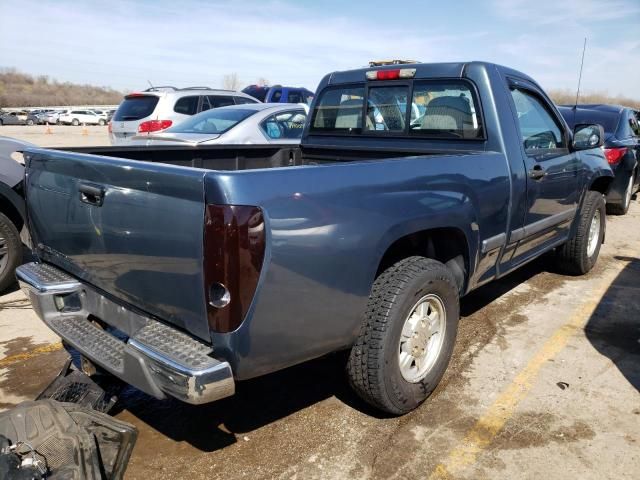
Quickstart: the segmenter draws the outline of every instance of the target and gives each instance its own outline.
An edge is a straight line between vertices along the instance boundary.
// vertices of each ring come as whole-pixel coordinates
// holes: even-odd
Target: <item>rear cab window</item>
[[[314,110],[310,128],[310,133],[341,134],[351,135],[364,134],[372,135],[413,136],[436,139],[484,139],[484,133],[480,116],[479,104],[474,91],[467,80],[416,80],[414,81],[386,82],[382,85],[372,81],[362,86],[352,85],[329,87],[321,93]]]
[[[130,95],[125,97],[125,98],[116,111],[113,117],[113,121],[129,121],[142,119],[151,115],[155,109],[159,101],[159,97],[154,95]]]

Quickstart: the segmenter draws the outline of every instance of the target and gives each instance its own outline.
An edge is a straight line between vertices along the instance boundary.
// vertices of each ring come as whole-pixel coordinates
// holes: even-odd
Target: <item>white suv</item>
[[[207,87],[194,87],[178,89],[174,87],[153,87],[139,93],[134,93],[127,95],[119,106],[109,124],[110,140],[113,145],[120,145],[129,143],[133,137],[160,131],[178,123],[197,113],[214,108],[238,104],[261,103],[256,99],[241,92],[226,90],[211,89]]]
[[[90,110],[68,110],[61,114],[58,118],[59,123],[69,125],[78,125],[82,124],[89,125],[104,125],[107,123],[105,118],[102,118],[94,112]]]

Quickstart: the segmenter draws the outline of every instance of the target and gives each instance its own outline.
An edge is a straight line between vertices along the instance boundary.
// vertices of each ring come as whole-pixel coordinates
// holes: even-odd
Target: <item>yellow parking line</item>
[[[608,272],[592,292],[590,300],[580,306],[573,314],[569,321],[554,332],[537,353],[519,373],[512,382],[500,395],[487,411],[466,434],[462,442],[450,452],[445,461],[438,464],[428,479],[451,479],[462,473],[465,468],[473,464],[481,452],[489,446],[508,420],[512,417],[518,405],[527,395],[531,389],[534,381],[543,366],[563,349],[574,334],[582,329],[595,310],[619,270],[615,269]]]
[[[41,346],[27,352],[15,354],[4,358],[0,360],[0,368],[4,367],[11,364],[22,361],[28,360],[40,354],[54,352],[62,349],[63,347],[61,341],[56,343]]]

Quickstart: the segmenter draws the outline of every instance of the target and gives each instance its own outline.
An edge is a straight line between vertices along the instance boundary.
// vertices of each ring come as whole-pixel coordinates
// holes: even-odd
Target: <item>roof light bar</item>
[[[394,69],[376,70],[366,71],[366,78],[369,80],[392,80],[401,79],[414,78],[416,73],[416,68],[405,68],[403,69]]]

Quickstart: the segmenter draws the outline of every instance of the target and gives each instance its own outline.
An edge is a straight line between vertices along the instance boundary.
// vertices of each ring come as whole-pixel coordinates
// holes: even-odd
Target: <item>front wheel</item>
[[[400,261],[383,272],[374,283],[359,336],[351,351],[347,369],[350,384],[359,396],[377,408],[395,415],[405,414],[419,406],[433,391],[443,376],[450,359],[455,341],[459,316],[459,294],[456,281],[451,271],[443,264],[435,260],[414,256]]]
[[[582,275],[590,271],[596,263],[604,237],[606,225],[606,210],[604,197],[601,193],[594,191],[587,191],[577,220],[578,224],[573,235],[558,251],[560,269],[565,273],[572,275]]]
[[[31,126],[35,125],[34,124],[34,121],[31,119],[30,119],[26,121],[26,125]]]
[[[101,119],[100,121],[99,119],[98,125],[103,126],[107,123],[105,121]]]
[[[73,126],[78,126],[80,122],[79,121],[78,119],[73,119],[71,123],[72,123]]]

